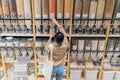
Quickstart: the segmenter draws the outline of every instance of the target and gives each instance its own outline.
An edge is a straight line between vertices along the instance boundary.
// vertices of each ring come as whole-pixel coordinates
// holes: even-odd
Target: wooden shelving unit
[[[107,43],[109,38],[113,37],[117,38],[115,37],[120,37],[120,35],[109,35],[110,28],[110,24],[108,25],[107,30],[105,35],[95,34],[72,34],[73,20],[73,16],[71,16],[70,21],[69,33],[67,35],[69,41],[69,45],[71,45],[71,41],[73,37],[78,38],[84,37],[93,38],[105,38],[105,42],[104,47],[105,45],[104,52],[104,56],[102,58],[101,64],[100,68],[96,68],[94,67],[90,68],[85,66],[84,68],[78,67],[70,67],[70,60],[71,46],[69,46],[69,48],[66,61],[67,65],[65,65],[66,72],[66,76],[65,74],[63,80],[69,80],[70,78],[70,70],[98,70],[99,72],[98,76],[98,80],[101,80],[102,76],[102,74],[103,70],[107,70],[110,71],[108,70],[120,71],[120,68],[105,69],[103,68],[104,64],[104,58],[106,53]],[[42,38],[43,37],[49,37],[49,34],[36,34],[35,23],[36,19],[35,18],[34,4],[34,0],[31,0],[32,4],[32,19],[31,19],[33,30],[33,34],[13,34],[15,33],[11,34],[0,34],[0,37],[12,36],[13,37],[32,37],[33,39],[33,49],[34,55],[33,60],[32,60],[29,62],[27,63],[33,63],[35,66],[35,76],[34,78],[28,77],[28,80],[44,80],[43,75],[39,74],[38,69],[38,61],[39,61],[37,57],[36,46],[36,38],[38,37]],[[0,70],[3,70],[4,71],[4,75],[3,79],[0,80],[9,80],[7,74],[6,64],[10,64],[17,63],[17,61],[15,60],[11,62],[7,61],[9,62],[6,62],[3,56],[2,59],[2,67],[0,67]],[[71,0],[72,3],[71,4],[73,10],[73,4],[74,0]],[[73,14],[73,12],[71,9],[71,14]],[[85,80],[83,77],[81,80]]]
[[[95,34],[94,35],[88,34],[90,35],[86,34],[72,34],[71,37],[105,37],[103,38],[107,37],[105,35],[101,35]]]
[[[120,37],[120,35],[110,35],[107,37],[116,37],[114,38]]]
[[[1,37],[8,36],[9,36],[12,37],[10,36],[17,37],[15,36],[20,37],[33,37],[33,34],[0,34]]]

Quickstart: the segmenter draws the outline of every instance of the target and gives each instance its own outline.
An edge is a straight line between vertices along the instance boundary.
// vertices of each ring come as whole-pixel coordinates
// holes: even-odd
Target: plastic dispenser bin
[[[103,71],[103,73],[102,80],[113,80],[113,79],[115,72],[113,71]]]
[[[70,80],[81,80],[81,74],[82,70],[70,70]]]
[[[97,80],[97,78],[98,70],[86,70],[85,80]]]
[[[14,80],[14,70],[15,69],[12,68],[8,69],[7,73],[9,77],[9,80]]]
[[[14,69],[16,80],[28,80],[28,65],[24,63],[15,63],[14,65]]]
[[[115,75],[115,80],[120,80],[120,71],[118,72],[116,72]]]

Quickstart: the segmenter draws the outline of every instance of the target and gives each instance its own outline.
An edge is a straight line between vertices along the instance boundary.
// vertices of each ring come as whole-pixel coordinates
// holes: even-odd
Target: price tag
[[[120,18],[120,13],[117,13],[116,17],[119,18]]]
[[[96,50],[96,48],[98,47],[94,46],[93,45],[92,50]]]
[[[112,49],[114,48],[110,48],[110,51],[114,50]]]
[[[116,48],[116,51],[119,51],[119,48]]]
[[[20,46],[24,47],[25,45],[24,44],[20,44]]]
[[[80,50],[83,50],[84,47],[82,46],[80,46]]]
[[[49,17],[48,16],[47,14],[43,14],[43,18],[45,19]]]
[[[95,13],[93,13],[90,18],[95,18]]]
[[[28,44],[28,47],[32,47],[32,45],[30,44]]]
[[[40,44],[36,43],[36,47],[39,47],[39,45]]]
[[[61,19],[62,17],[62,13],[58,13],[57,18]]]
[[[9,47],[14,45],[11,43],[7,43],[8,48]]]
[[[27,28],[31,28],[31,21],[25,21],[25,22],[27,26]]]
[[[1,43],[0,46],[6,47],[5,46],[7,45],[5,43]]]
[[[86,50],[90,50],[90,47],[86,47]]]
[[[72,50],[77,50],[77,46],[76,45],[72,47],[74,49]]]
[[[50,13],[50,18],[54,18],[55,14],[54,16],[54,13]]]
[[[41,18],[41,14],[35,14],[35,18]]]
[[[6,52],[7,54],[6,50],[2,50],[1,53],[2,56],[6,56]]]
[[[65,18],[70,18],[70,14],[68,13],[66,13],[65,16]]]
[[[77,18],[80,18],[80,14],[75,14],[76,19]]]
[[[18,14],[18,18],[20,19],[24,17],[24,15],[19,13]]]
[[[104,51],[104,47],[102,46],[98,49],[102,51],[103,49]]]
[[[88,17],[88,14],[83,14],[83,17],[86,18]]]

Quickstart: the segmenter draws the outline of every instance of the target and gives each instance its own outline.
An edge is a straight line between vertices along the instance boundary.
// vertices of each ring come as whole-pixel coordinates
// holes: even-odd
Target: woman
[[[53,22],[56,24],[59,30],[60,31],[56,33],[55,36],[53,34],[50,34],[50,38],[47,43],[46,48],[46,50],[48,50],[47,47],[51,42],[51,40],[53,37],[54,36],[53,49],[53,57],[52,58],[54,63],[53,64],[53,69],[52,73],[51,80],[53,80],[54,75],[56,75],[56,80],[62,80],[63,73],[64,69],[64,62],[65,62],[64,58],[66,54],[68,46],[68,42],[66,33],[63,28],[63,27],[59,25],[57,21],[53,18],[52,21]]]

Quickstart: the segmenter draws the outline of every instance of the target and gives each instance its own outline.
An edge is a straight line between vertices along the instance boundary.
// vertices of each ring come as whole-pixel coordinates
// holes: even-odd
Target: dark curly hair
[[[63,42],[64,38],[64,36],[62,32],[57,32],[55,35],[55,41],[59,44],[61,44]]]

